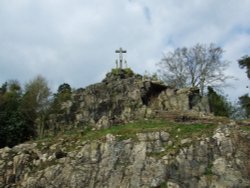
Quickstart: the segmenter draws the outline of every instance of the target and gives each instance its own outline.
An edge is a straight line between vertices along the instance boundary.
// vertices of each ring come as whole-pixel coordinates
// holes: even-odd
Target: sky
[[[115,61],[118,57],[115,51],[121,47],[127,50],[125,57],[129,67],[137,73],[143,74],[147,72],[154,73],[157,69],[156,64],[163,58],[163,54],[180,47],[191,47],[198,43],[205,44],[213,43],[221,47],[224,51],[222,59],[231,62],[230,66],[224,73],[238,78],[226,82],[231,86],[224,89],[224,93],[228,95],[231,100],[236,100],[239,96],[250,92],[246,87],[249,83],[245,71],[239,68],[237,61],[244,55],[250,55],[250,0],[190,0],[186,1],[180,0],[95,0],[89,1],[85,0],[0,0],[0,84],[11,79],[17,79],[23,84],[31,80],[38,75],[44,76],[48,81],[51,88],[55,91],[60,84],[67,83],[74,88],[85,87],[96,82],[100,82],[111,69],[115,67]]]

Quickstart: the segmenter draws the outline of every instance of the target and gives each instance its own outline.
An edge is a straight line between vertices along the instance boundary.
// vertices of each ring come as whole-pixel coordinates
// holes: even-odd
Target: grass
[[[140,121],[124,125],[114,126],[108,129],[105,129],[97,131],[89,131],[84,134],[83,137],[84,140],[93,140],[100,139],[104,137],[108,134],[112,134],[115,135],[122,140],[124,139],[133,138],[131,139],[136,139],[136,133],[163,131],[169,132],[172,137],[176,137],[178,134],[178,138],[182,139],[191,136],[197,136],[201,134],[206,134],[211,133],[214,129],[215,125],[201,124],[194,124],[190,125],[178,123],[175,123],[162,120],[148,120],[146,121]]]
[[[205,170],[204,175],[211,176],[209,175],[213,175],[212,169],[213,165],[214,164],[208,164],[208,165]]]
[[[106,142],[106,135],[109,134],[115,135],[118,140],[132,139],[137,141],[136,133],[141,133],[161,131],[167,131],[170,135],[170,140],[175,144],[170,146],[166,145],[166,151],[156,153],[152,152],[147,155],[157,158],[160,158],[168,153],[173,153],[177,152],[180,147],[184,147],[180,143],[181,140],[187,138],[196,138],[202,135],[210,136],[215,128],[215,125],[201,124],[185,124],[181,123],[169,122],[165,120],[148,120],[140,121],[129,123],[124,125],[114,126],[108,129],[97,130],[95,131],[91,130],[90,128],[85,130],[81,129],[74,129],[64,132],[62,132],[55,136],[47,136],[36,140],[37,148],[42,152],[54,154],[52,153],[56,152],[50,149],[51,146],[55,144],[60,147],[59,149],[65,148],[65,153],[70,152],[76,150],[76,147],[80,145],[83,141],[93,141],[98,140],[102,142]],[[39,170],[43,169],[48,166],[56,164],[57,159],[51,161],[47,161],[40,166]],[[165,187],[164,183],[161,187]],[[38,169],[34,169],[34,171]],[[209,175],[209,169],[208,172]]]
[[[241,128],[242,130],[250,132],[250,126],[241,126]]]
[[[41,138],[36,141],[39,149],[46,150],[52,145],[59,142],[62,138],[70,150],[75,149],[74,145],[68,143],[75,143],[81,141],[91,141],[98,140],[105,141],[107,134],[115,135],[118,140],[122,140],[129,139],[137,140],[136,133],[150,132],[165,131],[170,134],[170,140],[177,146],[181,139],[190,138],[194,138],[198,137],[202,135],[210,136],[216,126],[207,124],[185,124],[181,123],[169,122],[165,120],[158,120],[155,119],[151,120],[147,120],[130,123],[124,125],[114,126],[108,129],[97,130],[95,131],[88,129],[83,131],[82,129],[73,129],[59,134],[55,136],[49,136]],[[173,150],[176,150],[176,147],[174,147]],[[168,148],[170,150],[172,149]]]
[[[166,182],[164,182],[160,184],[159,188],[168,188],[168,186]]]
[[[196,136],[204,134],[210,136],[210,135],[213,131],[216,126],[215,125],[207,124],[177,124],[171,131],[170,129],[170,134],[177,135],[182,138],[188,137],[191,136]]]
[[[84,139],[91,140],[99,139],[106,136],[107,134],[111,134],[115,135],[122,140],[130,138],[135,139],[136,137],[136,133],[143,132],[149,132],[162,130],[166,128],[166,123],[162,121],[158,120],[153,121],[151,120],[149,121],[140,121],[124,125],[114,126],[108,129],[98,130],[100,131],[91,131],[87,132],[84,136]]]

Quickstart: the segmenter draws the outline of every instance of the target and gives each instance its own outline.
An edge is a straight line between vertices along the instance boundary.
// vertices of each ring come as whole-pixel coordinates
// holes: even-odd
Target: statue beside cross
[[[127,51],[122,49],[121,47],[120,49],[115,51],[115,53],[119,53],[119,67],[118,64],[118,60],[116,60],[116,68],[119,69],[117,68],[122,69],[123,69],[123,62],[124,62],[126,69],[127,67],[127,61],[125,60],[123,60],[123,53],[126,53]]]

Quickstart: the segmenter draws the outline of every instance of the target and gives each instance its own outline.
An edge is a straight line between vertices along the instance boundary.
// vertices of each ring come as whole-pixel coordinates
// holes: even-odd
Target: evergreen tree
[[[244,56],[238,61],[240,68],[246,68],[246,72],[249,79],[250,79],[250,57],[248,56]]]
[[[16,81],[10,81],[3,84],[3,85],[0,90],[0,144],[0,148],[3,147],[7,146],[11,147],[15,145],[30,139],[30,138],[34,136],[34,129],[32,125],[28,123],[20,109],[21,99],[22,97],[21,88],[20,84]]]
[[[232,105],[227,101],[226,97],[223,96],[214,91],[215,90],[211,87],[208,87],[208,98],[210,110],[214,113],[215,116],[221,116],[230,117],[232,113],[233,109]]]
[[[246,94],[240,97],[239,98],[239,103],[243,109],[245,114],[244,114],[246,118],[250,118],[250,98],[248,94]],[[240,68],[246,68],[246,72],[249,79],[250,79],[250,57],[248,56],[244,56],[238,61]],[[248,85],[247,88],[249,88]]]
[[[250,98],[248,94],[246,94],[240,97],[239,98],[239,102],[241,106],[244,110],[245,116],[245,118],[250,118]]]
[[[71,96],[72,90],[70,85],[66,83],[64,83],[59,86],[56,94],[54,94],[54,98],[52,103],[50,111],[52,112],[50,113],[61,113],[61,106],[63,102],[67,102],[66,101],[71,99]]]
[[[64,118],[67,123],[69,120],[68,116],[65,116],[66,111],[64,110],[66,109],[62,109],[62,104],[67,101],[71,99],[71,95],[72,93],[70,85],[66,83],[62,83],[58,88],[57,93],[55,93],[53,98],[51,106],[49,110],[50,114],[56,114],[56,118],[55,121],[57,121],[57,119],[59,116]],[[53,127],[51,127],[53,130],[55,135],[60,129],[60,127],[57,127],[57,124],[54,124]]]

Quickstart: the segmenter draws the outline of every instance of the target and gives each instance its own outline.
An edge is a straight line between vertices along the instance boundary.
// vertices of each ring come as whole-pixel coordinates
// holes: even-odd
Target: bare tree
[[[157,64],[159,68],[158,72],[162,80],[168,84],[178,88],[185,87],[198,87],[203,95],[205,86],[211,86],[215,87],[217,86],[221,86],[230,76],[225,75],[224,70],[229,67],[229,62],[222,59],[223,50],[219,47],[217,47],[213,44],[208,45],[197,44],[190,48],[182,47],[184,48],[177,48],[174,52],[170,52],[164,55],[164,57],[161,62]]]

